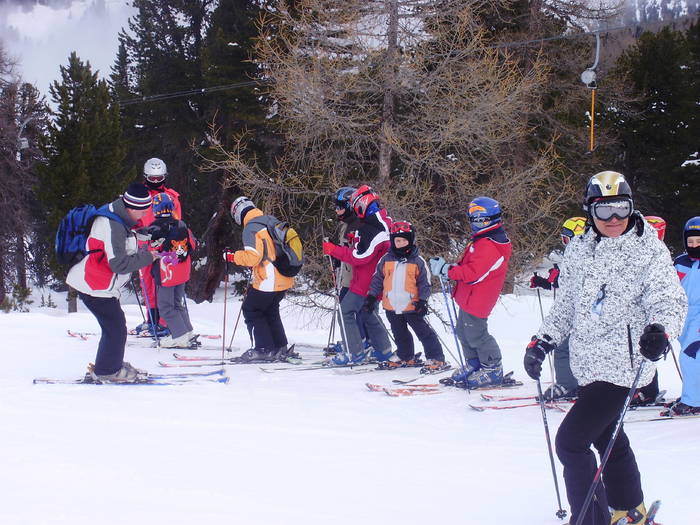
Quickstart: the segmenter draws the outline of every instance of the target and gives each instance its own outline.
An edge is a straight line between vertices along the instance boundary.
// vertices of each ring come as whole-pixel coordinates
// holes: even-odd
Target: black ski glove
[[[540,339],[535,336],[534,335],[526,348],[524,359],[524,367],[529,377],[536,380],[540,378],[543,363],[546,354],[554,350],[555,346],[553,345],[549,336],[545,335]]]
[[[377,302],[377,298],[375,296],[371,295],[367,295],[364,303],[362,307],[362,310],[366,312],[372,312],[374,309]]]
[[[663,325],[657,323],[653,323],[645,327],[639,341],[640,348],[640,352],[643,356],[652,361],[658,361],[661,357],[665,356],[668,351],[669,345],[669,341]]]
[[[541,288],[549,290],[552,286],[550,282],[545,278],[540,276],[535,273],[530,281],[530,288]]]
[[[428,312],[427,303],[427,301],[420,299],[418,300],[413,302],[415,308],[414,313],[421,316],[425,316]]]

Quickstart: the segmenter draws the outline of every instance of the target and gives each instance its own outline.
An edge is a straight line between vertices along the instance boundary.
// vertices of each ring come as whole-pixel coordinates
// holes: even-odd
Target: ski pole
[[[137,302],[140,312],[142,316],[143,322],[146,322],[146,317],[143,310],[136,287],[134,283],[133,275],[132,273],[130,280],[134,294],[137,300]]]
[[[602,472],[607,462],[618,434],[622,426],[625,415],[629,407],[631,401],[636,391],[639,380],[646,364],[646,360],[642,360],[637,371],[632,385],[626,398],[612,435],[594,477],[576,521],[575,525],[582,525],[586,511],[587,511],[596,489],[600,481]],[[627,324],[628,336],[628,342],[631,352],[633,352],[631,338],[631,328]]]
[[[248,282],[241,302],[241,306],[238,313],[229,344],[227,348],[228,351],[232,351],[232,346],[233,342],[242,313],[243,303],[247,295],[248,291],[250,287],[250,282]]]
[[[674,361],[675,367],[678,373],[681,380],[682,382],[683,378],[682,373],[680,369],[679,364],[674,351],[673,346],[670,346],[670,351],[672,355]]]
[[[340,303],[338,288],[335,271],[333,265],[332,257],[328,254],[328,258],[331,270],[331,274],[333,278],[333,284],[335,303],[335,308],[339,310],[338,320],[341,331],[341,336],[343,340],[343,353],[350,357],[350,351],[348,348],[346,332],[343,315],[342,309]]]
[[[558,509],[555,515],[560,519],[564,519],[568,512],[562,508],[557,476],[555,466],[552,449],[551,439],[546,414],[545,403],[539,378],[538,377],[537,382],[538,397],[541,410],[547,445],[555,488],[558,505]]]
[[[332,342],[335,336],[335,331],[336,317],[339,313],[338,312],[338,308],[339,304],[336,302],[334,302],[334,306],[331,325],[329,330],[329,334],[327,344],[327,348],[330,348]],[[339,282],[339,277],[341,270],[340,266],[334,273],[335,282]]]
[[[148,293],[145,286],[145,283],[139,272],[141,287],[143,292],[142,294],[149,312],[153,312],[148,297]],[[160,348],[160,342],[159,337],[157,333],[157,329],[155,320],[151,316],[150,323],[152,331],[153,337],[155,338],[157,347]]]
[[[425,320],[428,325],[433,331],[441,344],[449,354],[455,362],[459,362],[459,359],[455,357],[455,356],[439,335],[432,326],[426,316]]]
[[[553,386],[556,382],[554,369],[552,357],[550,351],[547,355],[549,365],[552,384]],[[536,288],[542,324],[544,321],[543,307],[542,305],[541,296],[539,288]],[[534,272],[534,275],[537,276],[537,272]]]
[[[221,358],[223,363],[225,353],[226,328],[227,312],[227,297],[229,276],[228,273],[228,262],[226,260],[224,270],[224,289],[223,312],[222,341],[222,351]]]
[[[447,296],[444,280],[442,275],[438,275],[442,293],[448,312],[448,314],[452,331],[455,341],[460,366],[464,375],[466,388],[467,392],[470,392],[467,379],[466,369],[459,340],[457,335],[455,323],[456,323],[456,319],[453,321],[452,309],[454,305],[450,306],[450,301]]]

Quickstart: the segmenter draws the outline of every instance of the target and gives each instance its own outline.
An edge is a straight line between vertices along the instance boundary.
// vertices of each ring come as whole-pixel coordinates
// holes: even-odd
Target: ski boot
[[[86,374],[86,380],[88,375],[92,382],[100,384],[115,383],[136,383],[145,381],[149,375],[146,371],[135,368],[129,362],[123,362],[121,367],[118,371],[111,374],[96,374],[94,370],[94,364],[91,363],[88,367],[88,374]]]
[[[428,359],[424,364],[420,371],[421,374],[433,374],[448,370],[452,367],[443,360]]]
[[[555,383],[546,389],[543,395],[544,401],[548,402],[564,400],[571,400],[576,398],[578,393],[578,388],[569,389],[562,385]]]
[[[676,417],[691,416],[700,415],[700,407],[695,407],[685,404],[679,400],[671,405],[669,409],[661,412],[660,415],[666,417]]]
[[[456,386],[464,388],[469,377],[475,372],[480,369],[481,365],[478,358],[467,359],[467,361],[464,368],[460,367],[453,373],[451,377],[440,379],[439,383],[449,386]]]
[[[249,362],[270,362],[275,360],[276,352],[275,350],[261,349],[251,348],[244,352],[238,359],[239,361],[244,363]]]
[[[328,365],[333,366],[347,366],[367,364],[367,360],[368,354],[364,351],[359,352],[361,353],[355,354],[339,353],[331,358],[327,361]]]
[[[646,523],[647,512],[644,504],[642,501],[636,508],[629,510],[619,510],[613,509],[613,513],[611,519],[611,525],[642,525]]]
[[[324,357],[331,357],[344,352],[343,343],[339,341],[335,343],[328,346],[323,349],[323,353]]]
[[[632,409],[640,407],[651,406],[659,405],[660,407],[665,402],[664,395],[666,392],[665,390],[658,392],[656,396],[646,396],[641,390],[637,390],[634,395],[630,403],[630,408]]]
[[[296,362],[300,362],[301,358],[300,354],[294,351],[294,345],[286,346],[287,345],[277,348],[275,355],[275,360],[281,362],[290,362],[288,363]]]
[[[487,387],[495,386],[503,384],[503,370],[501,365],[490,367],[483,366],[478,370],[469,376],[467,380],[467,387],[470,389],[477,389]]]
[[[386,352],[382,352],[377,350],[370,346],[368,349],[364,350],[369,353],[369,362],[375,362],[380,364],[389,361],[395,354],[389,348]]]

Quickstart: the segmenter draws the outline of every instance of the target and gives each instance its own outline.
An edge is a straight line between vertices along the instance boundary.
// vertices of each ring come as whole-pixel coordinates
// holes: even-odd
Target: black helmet
[[[621,173],[613,171],[603,171],[591,177],[586,186],[583,203],[583,210],[589,213],[589,205],[597,198],[605,197],[626,196],[632,199],[632,191],[624,176]]]

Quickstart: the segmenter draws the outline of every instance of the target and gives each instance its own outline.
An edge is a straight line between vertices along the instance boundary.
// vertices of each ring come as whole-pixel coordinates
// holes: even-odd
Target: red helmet
[[[361,185],[358,189],[353,192],[349,200],[356,214],[360,218],[364,218],[371,203],[379,200],[379,197],[369,185]]]
[[[659,239],[663,241],[665,234],[666,226],[666,222],[663,218],[656,216],[644,216],[645,220],[656,230]]]

